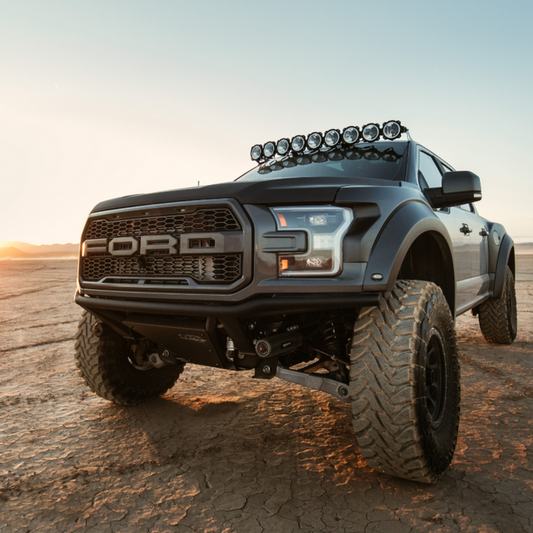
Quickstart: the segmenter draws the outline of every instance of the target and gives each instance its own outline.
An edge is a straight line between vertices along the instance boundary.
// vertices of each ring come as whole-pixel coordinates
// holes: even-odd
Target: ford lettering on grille
[[[81,251],[81,269],[82,279],[87,282],[120,283],[142,279],[157,283],[157,277],[168,284],[170,278],[191,279],[199,283],[212,283],[231,284],[242,276],[242,256],[244,252],[244,234],[239,224],[230,210],[224,208],[198,209],[193,213],[135,217],[112,220],[105,218],[95,219],[89,224]]]

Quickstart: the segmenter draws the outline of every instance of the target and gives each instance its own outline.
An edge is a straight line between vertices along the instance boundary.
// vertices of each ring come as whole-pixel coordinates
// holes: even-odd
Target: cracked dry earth
[[[453,464],[434,486],[422,485],[379,474],[368,468],[358,451],[351,424],[350,407],[326,395],[277,380],[262,382],[250,379],[250,375],[188,365],[179,383],[165,396],[138,407],[119,407],[94,396],[84,385],[73,363],[73,340],[80,309],[73,303],[76,261],[2,261],[0,269],[0,531],[8,533],[37,531],[122,532],[334,532],[533,532],[533,256],[518,256],[519,336],[511,347],[489,345],[483,340],[475,318],[468,315],[458,318],[459,351],[461,355],[463,392],[462,415],[458,445]]]

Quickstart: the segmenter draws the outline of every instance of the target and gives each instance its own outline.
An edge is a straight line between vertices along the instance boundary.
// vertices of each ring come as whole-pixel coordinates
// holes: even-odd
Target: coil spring
[[[324,323],[322,330],[322,341],[327,352],[335,355],[336,356],[346,356],[346,348],[347,340],[346,329],[342,315],[340,313],[336,313],[329,317]]]

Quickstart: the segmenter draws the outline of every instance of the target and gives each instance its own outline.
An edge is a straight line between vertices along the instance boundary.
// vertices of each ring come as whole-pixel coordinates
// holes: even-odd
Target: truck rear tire
[[[510,344],[515,340],[517,333],[517,309],[514,276],[509,266],[506,266],[505,276],[503,289],[501,297],[496,299],[492,298],[479,305],[478,317],[481,330],[484,337],[488,342],[500,344]]]
[[[424,281],[398,281],[393,291],[382,295],[379,306],[363,309],[354,327],[351,356],[350,389],[354,427],[360,450],[370,467],[395,476],[419,482],[432,483],[446,470],[452,460],[457,440],[460,412],[460,376],[453,317],[441,289],[432,283]]]
[[[159,396],[171,388],[178,379],[184,368],[184,364],[168,365],[157,369],[147,360],[139,361],[128,341],[106,326],[99,324],[93,315],[84,310],[79,322],[75,345],[76,352],[75,357],[77,367],[81,376],[90,389],[102,398],[118,404],[127,405],[135,405]],[[102,329],[97,335],[98,328]]]

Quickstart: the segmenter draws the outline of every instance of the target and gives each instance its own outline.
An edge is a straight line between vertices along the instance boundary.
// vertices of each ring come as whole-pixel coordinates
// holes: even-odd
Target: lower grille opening
[[[226,255],[192,255],[188,256],[170,255],[160,255],[121,257],[115,257],[107,255],[97,255],[82,258],[82,276],[85,281],[99,281],[105,278],[116,279],[118,283],[138,283],[138,280],[125,278],[122,276],[133,276],[145,279],[145,283],[162,283],[166,281],[173,282],[167,284],[187,284],[186,280],[150,280],[150,278],[179,276],[192,279],[199,283],[231,283],[239,279],[241,272],[241,254],[228,254]],[[106,279],[106,283],[112,282]]]

